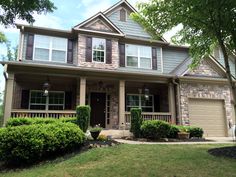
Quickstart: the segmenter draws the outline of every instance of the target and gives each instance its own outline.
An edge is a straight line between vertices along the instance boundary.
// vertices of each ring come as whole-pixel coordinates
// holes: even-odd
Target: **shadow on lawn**
[[[5,163],[0,161],[0,172],[16,171],[25,169],[30,168],[34,166],[37,166],[49,163],[54,163],[54,164],[62,162],[71,158],[77,155],[87,151],[90,149],[95,148],[101,148],[108,147],[121,144],[113,140],[108,140],[110,141],[86,141],[83,145],[66,151],[62,151],[55,153],[54,153],[49,156],[45,157],[42,159],[31,164],[5,164]]]
[[[208,153],[214,156],[221,157],[225,157],[229,158],[236,159],[236,144],[235,146],[225,147],[210,149],[209,148]]]

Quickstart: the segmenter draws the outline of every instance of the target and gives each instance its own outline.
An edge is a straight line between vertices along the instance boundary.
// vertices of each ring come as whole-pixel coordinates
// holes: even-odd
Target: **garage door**
[[[224,107],[224,102],[220,100],[216,100],[196,99],[189,99],[189,111],[190,125],[193,126],[197,126],[203,128],[204,132],[204,136],[213,137],[220,137],[227,136],[226,131],[226,121]]]

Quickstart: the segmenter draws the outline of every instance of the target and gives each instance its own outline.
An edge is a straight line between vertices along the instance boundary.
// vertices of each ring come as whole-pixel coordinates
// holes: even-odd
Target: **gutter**
[[[3,73],[5,80],[8,80],[7,67],[9,66],[7,64],[3,64],[4,69]]]

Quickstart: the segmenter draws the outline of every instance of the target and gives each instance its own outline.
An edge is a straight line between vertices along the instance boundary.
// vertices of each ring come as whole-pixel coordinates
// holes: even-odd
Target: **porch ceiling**
[[[50,63],[40,63],[16,62],[0,62],[4,65],[7,64],[7,72],[10,72],[18,74],[23,73],[36,73],[42,75],[49,75],[75,77],[79,77],[83,76],[84,77],[105,78],[115,80],[133,80],[159,82],[167,82],[169,79],[174,77],[174,75],[163,74],[159,74],[151,72],[136,72],[126,71],[102,69],[86,68],[73,65],[58,65]]]

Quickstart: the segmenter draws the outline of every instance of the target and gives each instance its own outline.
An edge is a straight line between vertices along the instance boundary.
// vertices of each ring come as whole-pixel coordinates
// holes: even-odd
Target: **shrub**
[[[134,135],[134,137],[140,137],[141,133],[141,127],[142,123],[141,110],[140,108],[132,108],[131,111],[131,126],[130,130]]]
[[[97,140],[102,141],[107,141],[108,139],[106,135],[101,134],[101,135],[98,136]]]
[[[190,134],[190,139],[192,137],[196,137],[201,138],[202,137],[204,132],[202,128],[196,127],[191,127],[191,125],[188,129],[188,131]]]
[[[23,117],[25,118],[10,118],[7,123],[6,126],[8,127],[24,125],[41,124],[47,124],[59,122],[67,122],[76,123],[76,118],[62,118],[58,119],[54,118],[27,118]]]
[[[165,138],[167,137],[170,130],[170,126],[171,127],[167,122],[156,120],[147,120],[149,121],[144,121],[141,127],[141,129],[143,137],[152,139],[156,139]]]
[[[3,128],[0,129],[0,160],[4,161],[11,164],[28,164],[34,162],[50,155],[60,154],[65,151],[69,150],[80,145],[85,141],[85,135],[77,125],[70,123],[57,122],[50,124],[36,124],[25,126],[19,126]]]
[[[174,125],[170,125],[170,129],[167,137],[170,138],[177,138],[178,136],[179,129],[178,126]]]
[[[86,105],[87,106],[77,106],[76,110],[77,118],[77,122],[80,128],[85,132],[87,131],[90,121],[90,114],[91,110],[90,106]]]

